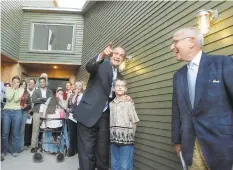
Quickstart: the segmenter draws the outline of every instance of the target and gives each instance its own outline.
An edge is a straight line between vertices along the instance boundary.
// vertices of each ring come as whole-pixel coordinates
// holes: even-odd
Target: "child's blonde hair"
[[[117,81],[123,81],[125,85],[126,88],[127,86],[127,81],[124,79],[118,78],[114,80],[113,83],[113,87],[115,87]]]

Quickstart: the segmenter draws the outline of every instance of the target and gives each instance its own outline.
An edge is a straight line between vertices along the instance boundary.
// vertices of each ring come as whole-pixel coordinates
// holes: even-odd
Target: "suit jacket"
[[[46,99],[44,99],[43,100],[42,95],[40,87],[39,89],[37,89],[33,92],[32,99],[33,107],[32,111],[38,113],[40,108],[40,105],[45,103],[48,98],[53,96],[53,94],[51,90],[49,89],[46,90]]]
[[[113,73],[112,65],[108,59],[103,60],[103,61],[96,62],[98,56],[96,56],[89,61],[86,66],[86,69],[90,74],[88,82],[87,87],[80,102],[78,106],[74,108],[74,114],[77,121],[84,125],[88,127],[92,127],[100,118],[103,112],[104,107],[107,101],[109,101],[109,97],[112,85]],[[118,78],[123,76],[119,73],[118,71],[117,76]]]
[[[192,110],[189,94],[187,78],[187,67],[186,65],[180,69],[174,74],[173,83],[172,121],[172,130],[171,139],[174,144],[181,144],[182,153],[185,161],[189,167],[192,163],[193,151],[195,139],[197,138],[202,150],[206,163],[211,170],[231,170],[233,162],[233,61],[232,57],[207,55],[203,53],[201,59],[197,76],[195,95],[194,107]]]

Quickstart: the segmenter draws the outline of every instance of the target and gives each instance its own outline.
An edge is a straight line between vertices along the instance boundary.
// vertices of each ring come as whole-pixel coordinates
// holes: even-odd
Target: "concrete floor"
[[[43,155],[44,161],[40,163],[34,163],[32,159],[33,154],[29,152],[31,151],[29,150],[27,150],[23,152],[17,157],[14,157],[10,154],[8,154],[3,162],[1,162],[1,170],[77,170],[79,165],[78,160],[78,156],[76,155],[72,157],[65,157],[65,161],[61,163],[57,163],[56,160],[56,156],[48,154],[49,153],[43,153]]]

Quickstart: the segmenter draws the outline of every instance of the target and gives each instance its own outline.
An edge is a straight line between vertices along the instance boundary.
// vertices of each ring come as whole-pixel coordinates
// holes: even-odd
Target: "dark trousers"
[[[69,126],[69,130],[70,142],[70,148],[69,148],[71,152],[76,153],[78,151],[77,142],[77,123],[73,122],[72,120],[68,120],[69,122],[68,121]]]
[[[105,117],[107,116],[102,115],[98,122],[92,127],[87,127],[84,125],[79,123],[77,124],[78,144],[78,148],[79,160],[80,170],[95,170],[95,166],[99,170],[108,170],[109,166],[109,144],[110,140],[109,127],[109,116]]]
[[[32,124],[27,124],[25,125],[25,129],[24,144],[26,146],[30,146],[31,144],[32,130]]]

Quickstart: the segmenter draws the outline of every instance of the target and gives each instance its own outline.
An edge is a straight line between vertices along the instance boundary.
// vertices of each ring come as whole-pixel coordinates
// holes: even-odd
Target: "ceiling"
[[[17,63],[17,61],[12,59],[8,57],[3,54],[1,54],[1,62],[4,63]]]
[[[72,65],[58,64],[48,64],[32,63],[19,63],[27,69],[52,69],[57,70],[55,69],[64,70],[75,70],[79,68],[81,66],[76,65]]]

